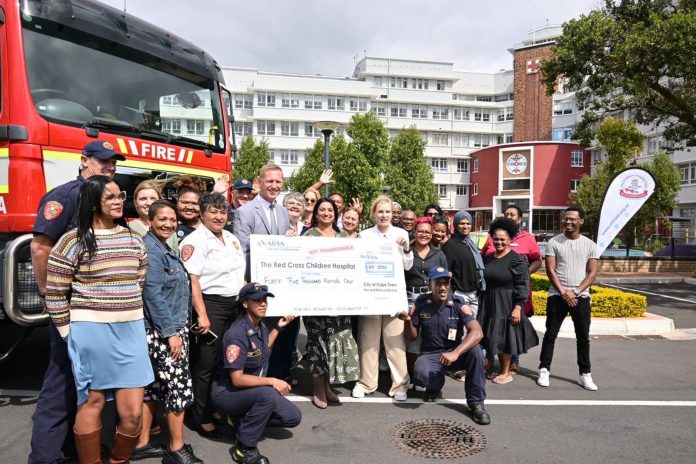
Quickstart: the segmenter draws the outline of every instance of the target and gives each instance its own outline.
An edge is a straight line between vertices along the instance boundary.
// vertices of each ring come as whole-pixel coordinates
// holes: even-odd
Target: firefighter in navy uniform
[[[74,441],[73,428],[77,406],[76,389],[66,344],[53,325],[49,325],[50,343],[49,364],[45,374],[34,418],[31,443],[31,452],[28,459],[29,464],[45,464],[63,462],[63,456],[71,458],[77,456]],[[84,180],[94,175],[115,176],[116,162],[125,160],[124,156],[115,152],[111,143],[98,140],[86,144],[82,151],[80,173],[76,179],[55,188],[46,194],[40,202],[33,230],[34,237],[31,243],[32,264],[39,291],[40,300],[44,305],[48,256],[53,246],[64,233],[76,227],[76,217],[80,187]]]
[[[228,208],[228,218],[226,226],[223,228],[234,234],[234,226],[236,209],[249,202],[254,198],[253,189],[253,183],[246,179],[240,179],[234,182],[232,190],[231,201]]]
[[[445,267],[434,267],[428,272],[431,292],[418,296],[410,313],[403,312],[399,316],[405,323],[405,334],[408,339],[413,339],[420,333],[422,339],[421,352],[414,366],[414,386],[426,388],[424,401],[434,402],[441,398],[441,391],[445,382],[445,371],[451,369],[466,371],[465,386],[465,396],[475,422],[482,425],[490,424],[490,417],[484,408],[485,392],[485,383],[484,356],[479,344],[483,336],[482,330],[469,306],[453,294],[450,287],[450,274]]]
[[[230,455],[235,462],[245,464],[266,464],[270,461],[258,452],[256,446],[267,426],[293,428],[301,422],[301,411],[283,396],[291,391],[291,386],[283,380],[266,376],[271,349],[280,331],[293,321],[294,316],[286,316],[280,319],[276,327],[269,332],[262,320],[266,315],[267,297],[273,297],[266,286],[251,282],[240,289],[238,301],[245,311],[230,327],[224,334],[222,346],[223,351],[222,362],[212,386],[211,397],[213,404],[218,411],[231,417],[236,427],[237,437],[236,445],[230,448]]]

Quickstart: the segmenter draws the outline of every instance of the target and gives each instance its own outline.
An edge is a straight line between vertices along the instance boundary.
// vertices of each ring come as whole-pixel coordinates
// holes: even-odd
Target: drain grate
[[[482,433],[473,427],[455,421],[440,419],[423,419],[403,422],[395,426],[392,430],[392,441],[396,447],[413,455],[425,458],[448,459],[460,458],[477,453],[486,447],[486,438]]]

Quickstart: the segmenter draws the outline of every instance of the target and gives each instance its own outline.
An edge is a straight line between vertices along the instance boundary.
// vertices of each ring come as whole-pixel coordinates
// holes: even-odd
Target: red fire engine
[[[194,45],[157,27],[93,0],[0,0],[0,249],[1,301],[0,322],[12,322],[30,328],[47,322],[39,303],[31,266],[29,246],[38,203],[47,190],[73,179],[78,175],[81,147],[96,139],[108,141],[128,159],[118,164],[116,180],[129,195],[126,207],[134,215],[131,194],[138,183],[147,178],[192,174],[205,178],[211,184],[220,174],[230,174],[230,93],[224,89],[222,72],[213,58]],[[0,359],[8,355],[13,346]]]

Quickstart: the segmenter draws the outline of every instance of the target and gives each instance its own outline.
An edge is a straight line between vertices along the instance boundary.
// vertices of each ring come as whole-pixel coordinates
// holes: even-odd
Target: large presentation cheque
[[[286,314],[303,315],[370,315],[393,314],[408,309],[402,258],[395,244],[387,241],[320,237],[293,237],[252,235],[250,239],[251,269],[251,280],[267,285],[276,298],[269,300],[268,316],[281,316]]]

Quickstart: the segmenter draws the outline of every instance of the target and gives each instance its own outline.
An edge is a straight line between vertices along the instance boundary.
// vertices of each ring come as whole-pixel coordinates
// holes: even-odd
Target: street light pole
[[[337,122],[329,121],[319,121],[314,124],[315,128],[317,128],[324,136],[324,170],[329,169],[330,153],[330,137],[333,132],[341,125]],[[325,184],[323,188],[324,191],[323,196],[328,198],[329,194],[329,185]]]

